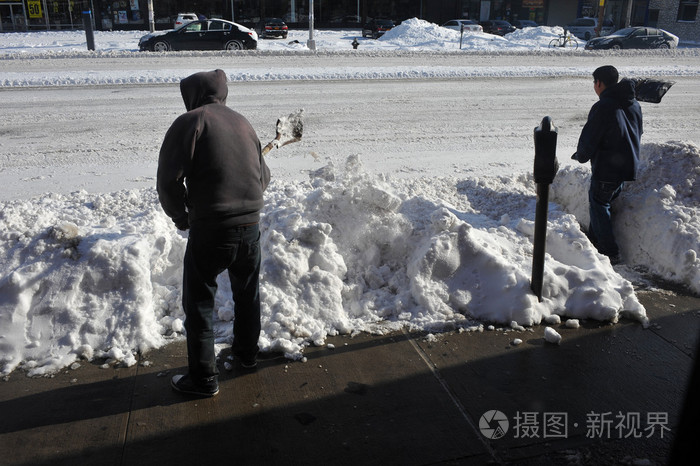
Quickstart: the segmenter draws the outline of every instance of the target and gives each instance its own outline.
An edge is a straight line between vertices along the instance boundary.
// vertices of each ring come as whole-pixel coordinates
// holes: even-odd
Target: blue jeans
[[[260,311],[259,281],[261,258],[259,224],[243,226],[224,226],[216,225],[193,225],[190,231],[184,260],[183,283],[183,305],[186,317],[184,325],[187,333],[188,362],[190,377],[197,382],[217,376],[213,316],[218,275],[227,269],[230,280],[234,304],[233,353],[240,357],[257,355],[259,334],[261,329]]]
[[[619,195],[624,185],[624,182],[611,182],[591,180],[589,191],[589,210],[590,216],[589,237],[599,252],[609,257],[613,257],[619,255],[619,249],[614,236],[611,218],[611,204]]]

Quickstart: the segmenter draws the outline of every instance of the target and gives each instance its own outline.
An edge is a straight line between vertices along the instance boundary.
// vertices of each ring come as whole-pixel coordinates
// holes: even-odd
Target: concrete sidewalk
[[[578,330],[554,325],[563,338],[560,346],[544,342],[544,325],[525,331],[450,332],[433,337],[405,332],[382,336],[340,336],[327,339],[334,347],[311,347],[305,353],[307,362],[293,362],[281,358],[262,360],[256,373],[239,373],[221,368],[220,395],[210,399],[191,399],[170,390],[170,376],[186,371],[185,343],[177,343],[145,355],[137,367],[100,369],[98,364],[83,363],[75,370],[66,369],[52,378],[28,378],[18,371],[0,383],[0,465],[201,465],[205,464],[282,465],[632,464],[641,458],[652,464],[665,464],[671,448],[700,331],[700,298],[664,291],[642,291],[637,293],[653,324],[648,329],[627,320],[614,325],[587,320]],[[513,346],[516,337],[524,342]]]

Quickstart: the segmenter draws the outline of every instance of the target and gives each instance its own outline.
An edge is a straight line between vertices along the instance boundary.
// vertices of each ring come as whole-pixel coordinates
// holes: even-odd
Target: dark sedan
[[[479,23],[483,28],[483,32],[487,33],[503,36],[516,30],[514,26],[507,21],[503,20],[486,20]]]
[[[380,37],[386,32],[390,30],[395,26],[393,20],[383,19],[373,19],[363,26],[362,33],[362,37],[370,37],[376,39]]]
[[[171,31],[150,33],[142,37],[139,42],[139,50],[144,51],[157,51],[155,52],[186,50],[240,50],[257,48],[257,32],[233,22],[216,19],[194,21]]]
[[[260,38],[278,37],[284,39],[286,39],[288,35],[288,26],[281,18],[265,18],[259,22],[256,28]]]
[[[510,23],[516,28],[521,29],[528,27],[538,27],[538,25],[535,21],[529,20],[515,20]]]
[[[678,37],[660,29],[649,27],[631,27],[619,30],[609,35],[592,39],[587,42],[585,46],[586,50],[601,49],[610,49],[614,50],[627,49],[642,49],[659,48],[666,49],[678,47]]]

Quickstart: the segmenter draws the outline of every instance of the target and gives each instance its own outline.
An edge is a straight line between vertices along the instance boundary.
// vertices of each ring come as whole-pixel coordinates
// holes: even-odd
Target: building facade
[[[439,24],[455,18],[467,18],[476,20],[497,19],[528,19],[544,25],[565,25],[582,16],[598,16],[600,0],[312,0],[203,0],[151,0],[155,29],[170,29],[178,13],[191,12],[214,18],[225,18],[249,26],[253,25],[262,17],[280,17],[292,27],[308,26],[310,3],[314,8],[314,23],[316,28],[357,27],[368,18],[389,18],[399,21],[415,17]],[[90,12],[95,30],[149,30],[149,0],[0,0],[0,32],[24,30],[75,29],[83,27],[84,12]],[[647,25],[663,28],[685,40],[700,42],[700,19],[698,15],[698,0],[605,0],[604,15],[618,27],[630,25]]]
[[[649,26],[657,27],[668,31],[677,36],[682,40],[700,43],[700,9],[698,0],[649,0]]]

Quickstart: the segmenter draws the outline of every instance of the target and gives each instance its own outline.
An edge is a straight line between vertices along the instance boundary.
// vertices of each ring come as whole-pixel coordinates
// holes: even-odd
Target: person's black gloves
[[[173,220],[178,230],[180,230],[185,231],[189,229],[189,225],[188,216],[186,213],[185,215]]]

